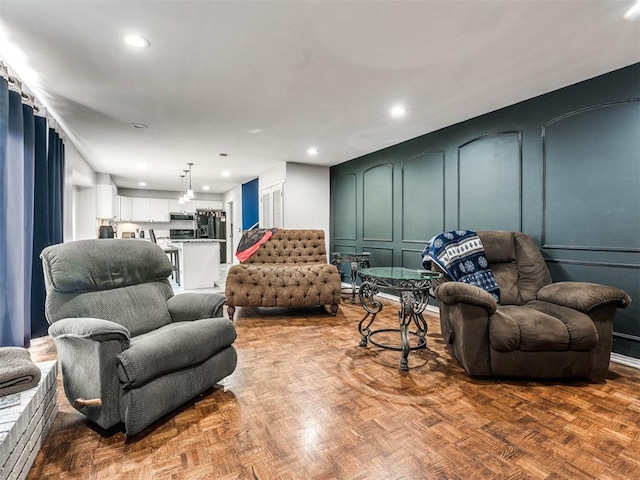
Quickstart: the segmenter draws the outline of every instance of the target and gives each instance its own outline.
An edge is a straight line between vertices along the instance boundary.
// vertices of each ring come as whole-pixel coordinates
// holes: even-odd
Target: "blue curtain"
[[[9,96],[8,87],[6,79],[0,77],[0,215],[0,327],[0,345],[8,345],[12,344],[14,336],[11,330],[9,311],[9,265],[8,260],[9,254],[7,242],[9,235],[8,229],[9,225],[7,215],[8,208],[7,175],[7,151],[8,131],[9,109]]]
[[[45,318],[45,301],[46,295],[43,277],[43,270],[39,255],[44,248],[52,244],[51,226],[49,220],[49,195],[47,141],[48,132],[46,118],[35,116],[35,164],[34,187],[34,220],[33,247],[31,303],[32,327],[33,337],[46,335],[48,325]]]
[[[23,116],[23,192],[24,208],[23,212],[24,248],[23,263],[22,267],[24,288],[23,295],[25,321],[24,340],[23,344],[27,346],[30,342],[32,330],[31,319],[31,292],[33,255],[34,181],[35,139],[35,119],[33,109],[30,105],[22,104]]]
[[[64,161],[63,156],[64,154],[62,142],[58,133],[50,127],[49,132],[48,167],[48,191],[50,238],[50,244],[62,243],[63,239],[63,207],[62,202],[63,198],[62,194],[64,179]]]
[[[46,247],[50,245],[63,242],[63,224],[64,170],[65,166],[64,155],[64,145],[58,133],[52,128],[48,128],[48,149],[37,147],[46,145],[47,133],[45,120],[38,117],[36,121],[36,141],[34,204],[34,223],[39,227],[35,229],[33,239],[33,263],[31,271],[31,322],[32,336],[37,337],[47,335],[48,325],[44,313],[46,296],[42,266],[39,256],[41,251]]]
[[[44,311],[44,288],[39,256],[40,251],[47,245],[62,242],[62,207],[64,172],[64,146],[57,133],[46,132],[46,119],[34,116],[33,107],[22,104],[22,97],[19,93],[9,90],[7,80],[0,76],[0,346],[28,346],[33,332],[42,335],[47,333]],[[38,211],[38,219],[42,214],[43,196],[46,197],[46,222],[34,221],[34,211]],[[41,181],[43,166],[46,171],[45,185],[38,183],[40,190],[35,191],[36,177]],[[42,244],[42,231],[46,233],[46,245]],[[50,185],[49,176],[55,180]],[[41,291],[41,295],[33,295]]]

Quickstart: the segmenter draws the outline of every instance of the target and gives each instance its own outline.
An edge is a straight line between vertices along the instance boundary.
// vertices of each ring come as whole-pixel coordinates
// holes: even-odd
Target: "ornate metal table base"
[[[356,303],[355,299],[358,288],[356,282],[358,269],[361,267],[363,268],[367,268],[371,265],[369,259],[370,255],[369,252],[364,252],[359,254],[351,253],[344,253],[336,252],[332,254],[331,263],[337,267],[341,277],[341,279],[344,273],[340,267],[342,263],[350,262],[351,290],[351,303],[354,304]]]
[[[363,280],[359,292],[359,297],[362,305],[366,312],[364,318],[358,323],[358,330],[361,335],[359,346],[366,347],[369,342],[374,345],[382,348],[401,351],[400,370],[409,371],[408,361],[409,351],[426,348],[427,324],[422,314],[428,303],[430,283],[441,275],[433,272],[390,267],[364,269],[360,271],[360,275]],[[382,312],[383,304],[374,297],[379,293],[379,287],[400,293],[399,329],[384,329],[372,330],[371,327],[378,313]],[[374,341],[373,336],[386,332],[400,332],[400,345],[390,345]],[[410,346],[410,335],[418,338],[415,346]],[[415,325],[416,331],[410,331],[411,324]]]

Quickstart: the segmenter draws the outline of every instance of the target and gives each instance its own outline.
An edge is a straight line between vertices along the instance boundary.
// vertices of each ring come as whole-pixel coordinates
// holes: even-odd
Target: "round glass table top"
[[[418,270],[401,267],[375,267],[362,269],[358,272],[361,277],[370,277],[379,279],[396,280],[434,280],[442,277],[443,274],[427,270]]]

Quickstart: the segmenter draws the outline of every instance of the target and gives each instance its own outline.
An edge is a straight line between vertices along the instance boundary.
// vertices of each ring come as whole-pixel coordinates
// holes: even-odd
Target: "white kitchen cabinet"
[[[204,210],[205,210],[209,208],[209,204],[210,203],[205,200],[190,200],[192,201],[188,203],[191,203],[193,211],[195,211],[199,209]]]
[[[168,209],[169,213],[174,213],[186,211],[184,207],[186,205],[182,205],[178,203],[178,199],[168,199]]]
[[[169,200],[161,198],[149,198],[149,216],[148,220],[155,222],[165,222],[169,221]]]
[[[123,220],[131,220],[135,222],[169,222],[169,200],[162,198],[128,197],[131,202],[131,213],[128,218],[122,217]]]
[[[126,222],[169,222],[170,218],[170,213],[175,212],[195,213],[197,209],[206,209],[221,210],[224,202],[217,200],[193,200],[183,204],[179,204],[177,199],[137,197],[123,197],[118,197],[119,205],[114,215],[121,221]]]
[[[193,204],[192,210],[195,211],[196,209],[213,210],[222,210],[223,202],[218,200],[193,200],[189,203]]]
[[[98,184],[96,187],[96,217],[102,219],[113,219],[116,215],[116,197],[117,191],[115,186],[110,184]]]
[[[132,197],[132,221],[149,221],[150,204],[150,198]]]
[[[119,199],[120,206],[119,217],[120,221],[131,221],[133,218],[133,205],[132,198],[128,197],[120,196]]]

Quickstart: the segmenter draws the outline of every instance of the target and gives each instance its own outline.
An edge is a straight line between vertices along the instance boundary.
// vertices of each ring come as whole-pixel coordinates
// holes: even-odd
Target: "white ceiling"
[[[150,0],[124,1],[0,0],[0,54],[60,122],[70,139],[96,171],[111,174],[118,187],[137,188],[139,180],[147,181],[147,189],[179,191],[181,170],[193,161],[193,187],[197,193],[206,182],[218,194],[257,176],[284,161],[334,165],[487,112],[640,61],[640,21],[622,18],[633,0],[576,0],[270,1],[208,1]],[[137,32],[150,41],[150,49],[134,50],[122,43],[123,34]],[[402,119],[391,119],[387,110],[396,103],[406,104],[409,113]],[[315,158],[306,154],[312,144],[321,150]],[[129,125],[133,122],[148,124],[149,129],[137,130]],[[221,170],[229,170],[232,176],[222,179]]]

